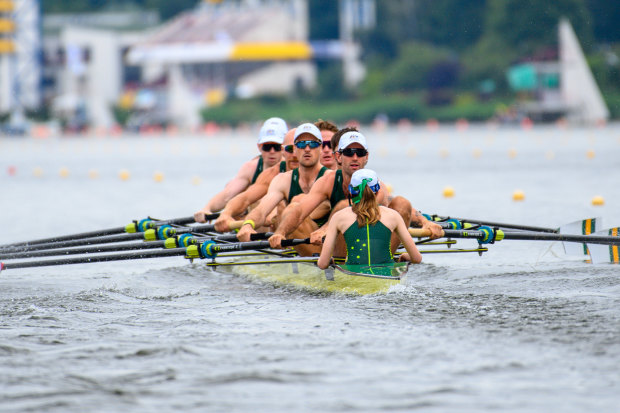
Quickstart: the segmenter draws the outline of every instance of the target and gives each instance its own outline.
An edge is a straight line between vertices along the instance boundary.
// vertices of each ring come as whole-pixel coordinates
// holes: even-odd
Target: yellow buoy
[[[417,152],[414,148],[410,148],[407,152],[407,156],[411,158],[412,158],[416,157],[417,153]]]
[[[69,176],[69,172],[68,168],[64,167],[62,167],[59,171],[59,173],[60,177],[65,178],[67,178]]]
[[[445,198],[449,198],[453,197],[455,193],[454,189],[450,186],[446,186],[443,191],[443,195]]]
[[[512,197],[513,199],[513,201],[522,201],[525,199],[525,195],[523,191],[521,190],[515,190]]]
[[[510,159],[515,159],[517,156],[517,150],[513,148],[509,150],[508,155]]]
[[[586,152],[586,157],[589,159],[594,159],[596,155],[594,150],[591,149]]]
[[[119,173],[119,178],[124,181],[125,181],[129,180],[131,175],[129,171],[125,169],[122,169]]]
[[[164,179],[164,174],[158,171],[154,173],[153,178],[155,182],[162,182]]]
[[[472,153],[473,157],[477,159],[481,157],[482,153],[483,152],[479,149],[477,148],[475,149],[474,149]]]
[[[196,186],[200,185],[201,181],[201,178],[197,176],[194,176],[192,179],[192,184]]]
[[[42,177],[43,175],[43,169],[40,167],[35,167],[33,171],[33,175],[36,177]]]
[[[449,150],[445,148],[444,148],[440,150],[440,154],[441,158],[448,158],[450,154]]]
[[[603,197],[601,196],[594,196],[591,202],[593,206],[603,206],[605,202]]]
[[[90,179],[97,179],[99,176],[99,172],[95,169],[91,169],[90,171],[89,169],[88,175]]]

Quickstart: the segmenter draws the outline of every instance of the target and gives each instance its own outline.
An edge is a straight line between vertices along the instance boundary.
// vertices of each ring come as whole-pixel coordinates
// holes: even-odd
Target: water
[[[0,410],[4,412],[175,412],[406,411],[615,412],[620,400],[620,294],[619,267],[610,265],[591,265],[564,254],[560,243],[505,240],[493,245],[485,255],[427,255],[405,284],[383,296],[353,297],[313,293],[209,271],[200,264],[174,258],[9,270],[0,274]],[[460,132],[453,128],[374,131],[366,128],[371,150],[370,168],[423,212],[550,227],[592,216],[603,216],[608,226],[620,224],[620,158],[620,127],[613,125],[603,129],[538,128],[528,131],[479,127]],[[204,204],[255,150],[253,133],[228,133],[208,137],[150,138],[104,138],[0,139],[0,244],[124,225],[147,215],[161,218],[187,216]],[[525,202],[512,202],[512,192],[520,188],[525,194]],[[605,206],[593,207],[589,201],[596,195],[604,196]],[[445,185],[455,188],[455,197],[447,199],[441,195]],[[124,182],[117,175],[124,168],[132,175]],[[152,178],[157,171],[165,176],[161,183]]]

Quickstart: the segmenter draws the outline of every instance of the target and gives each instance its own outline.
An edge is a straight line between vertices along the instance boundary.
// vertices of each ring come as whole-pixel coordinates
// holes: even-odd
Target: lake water
[[[620,397],[620,266],[587,264],[579,257],[566,256],[560,243],[506,240],[490,246],[486,254],[428,255],[409,275],[407,283],[384,295],[354,297],[313,293],[207,270],[199,261],[191,264],[180,257],[2,271],[0,279],[0,412],[240,412],[443,411],[562,412],[618,411]],[[551,227],[593,216],[603,217],[605,226],[620,226],[620,126],[613,124],[599,129],[544,127],[529,130],[473,126],[465,130],[445,125],[434,131],[421,127],[381,130],[362,127],[371,148],[370,168],[424,213]],[[255,129],[205,136],[0,138],[0,244],[119,226],[144,217],[171,218],[192,215],[235,174],[240,164],[255,154]],[[594,196],[604,197],[605,206],[591,206]],[[511,198],[517,189],[526,195],[520,203]],[[452,199],[442,196],[447,185],[455,190]],[[459,241],[459,246],[473,246],[472,241]]]

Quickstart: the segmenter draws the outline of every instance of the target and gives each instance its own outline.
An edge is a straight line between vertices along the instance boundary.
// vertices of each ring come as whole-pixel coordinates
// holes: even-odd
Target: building
[[[609,111],[585,58],[576,36],[568,20],[564,19],[560,21],[558,29],[559,47],[558,51],[559,59],[551,61],[535,61],[522,63],[511,68],[507,73],[509,83],[512,89],[527,96],[517,106],[517,110],[521,115],[537,121],[549,121],[561,118],[565,118],[573,123],[588,124],[597,124],[608,121]]]

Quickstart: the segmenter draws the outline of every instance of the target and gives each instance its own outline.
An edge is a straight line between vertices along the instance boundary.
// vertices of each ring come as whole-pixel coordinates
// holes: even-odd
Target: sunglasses
[[[323,141],[322,144],[322,148],[323,148],[327,147],[331,149],[332,148],[331,141],[327,140],[329,141]]]
[[[317,147],[321,146],[321,142],[316,141],[312,140],[306,140],[302,141],[299,141],[294,144],[297,148],[301,149],[305,149],[308,145],[311,149],[319,148]]]
[[[346,148],[342,150],[341,149],[341,154],[347,157],[353,157],[355,154],[359,157],[363,157],[367,155],[368,153],[367,149],[361,148]]]
[[[272,148],[275,152],[279,152],[282,150],[282,146],[281,144],[273,143],[267,143],[262,145],[262,150],[266,152],[270,152]]]
[[[284,145],[284,150],[288,153],[293,153],[294,147],[293,145],[286,145],[285,147]]]

